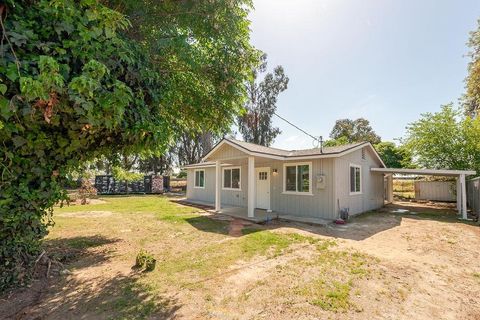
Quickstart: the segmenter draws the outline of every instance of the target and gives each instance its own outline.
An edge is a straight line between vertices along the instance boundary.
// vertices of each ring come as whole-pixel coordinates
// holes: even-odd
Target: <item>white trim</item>
[[[469,170],[462,170],[430,169],[407,169],[401,168],[403,169],[395,168],[372,168],[370,169],[372,172],[387,173],[412,174],[421,175],[428,175],[451,176],[459,176],[463,174],[468,175],[475,175],[477,171]]]
[[[352,195],[361,195],[363,192],[362,173],[362,166],[357,164],[351,163],[349,165],[348,177],[349,175],[349,194]],[[360,169],[359,171],[360,175],[360,191],[356,191],[352,192],[351,189],[351,182],[352,184],[351,177],[351,172],[350,172],[352,167]],[[356,180],[356,175],[355,178]],[[356,182],[355,185],[356,187]]]
[[[287,162],[283,163],[283,190],[282,194],[299,195],[313,195],[312,190],[312,162]],[[295,175],[296,175],[295,182],[296,190],[298,190],[298,185],[297,187],[298,180],[297,176],[298,172],[297,166],[308,165],[309,167],[309,191],[307,192],[303,192],[286,190],[286,167],[292,166],[296,166]]]
[[[241,184],[241,177],[242,173],[241,166],[228,166],[230,167],[226,167],[222,168],[222,190],[233,191],[242,191]],[[239,169],[239,188],[225,188],[224,185],[225,170],[232,170],[235,169]],[[232,179],[231,182],[232,184]]]
[[[194,172],[194,188],[197,189],[205,189],[205,183],[206,185],[205,177],[206,179],[205,169],[195,169]],[[196,172],[203,172],[203,186],[196,186]]]

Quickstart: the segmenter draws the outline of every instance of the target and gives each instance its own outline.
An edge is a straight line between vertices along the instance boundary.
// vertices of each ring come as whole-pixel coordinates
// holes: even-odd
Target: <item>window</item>
[[[195,170],[195,174],[194,185],[195,188],[204,188],[205,186],[205,171],[203,170]]]
[[[357,165],[350,165],[350,194],[356,194],[361,193],[361,167]]]
[[[290,193],[311,194],[311,163],[301,163],[297,164],[284,164],[284,193]]]
[[[268,180],[268,173],[263,171],[264,172],[259,172],[259,180]]]
[[[241,181],[240,168],[238,167],[236,168],[227,168],[223,169],[223,189],[232,189],[239,190],[241,185]]]

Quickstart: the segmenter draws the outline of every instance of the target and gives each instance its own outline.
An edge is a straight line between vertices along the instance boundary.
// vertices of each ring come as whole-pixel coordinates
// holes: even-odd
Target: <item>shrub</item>
[[[156,265],[156,260],[151,253],[150,253],[143,249],[141,249],[137,255],[136,258],[135,268],[140,269],[144,268],[146,272],[147,271],[152,271],[155,269]]]

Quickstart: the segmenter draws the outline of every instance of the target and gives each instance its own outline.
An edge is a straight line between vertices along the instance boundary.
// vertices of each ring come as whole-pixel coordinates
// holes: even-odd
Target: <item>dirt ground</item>
[[[172,217],[156,219],[149,211],[130,215],[112,210],[89,208],[79,212],[64,210],[58,213],[59,224],[52,230],[50,246],[61,250],[67,242],[71,257],[63,258],[67,269],[56,275],[34,281],[30,287],[11,292],[0,299],[0,319],[130,319],[134,318],[157,319],[458,319],[480,319],[480,271],[479,254],[480,230],[479,225],[458,221],[451,205],[402,202],[352,219],[345,225],[314,226],[305,224],[273,221],[270,225],[260,226],[223,216],[213,217],[198,211],[188,224],[176,223]],[[157,257],[157,270],[147,274],[131,269],[139,247],[145,247]]]

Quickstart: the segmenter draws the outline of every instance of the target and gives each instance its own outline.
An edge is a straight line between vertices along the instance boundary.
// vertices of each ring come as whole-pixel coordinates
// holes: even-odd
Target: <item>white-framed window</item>
[[[222,188],[225,190],[241,190],[241,167],[226,167],[228,168],[223,168],[222,183]]]
[[[205,188],[205,170],[201,169],[198,169],[194,170],[194,188]]]
[[[312,162],[305,162],[303,163],[285,163],[283,167],[283,193],[290,194],[312,194]]]
[[[354,164],[350,164],[349,170],[350,182],[350,194],[359,194],[362,192],[361,171],[361,166],[359,165]]]

